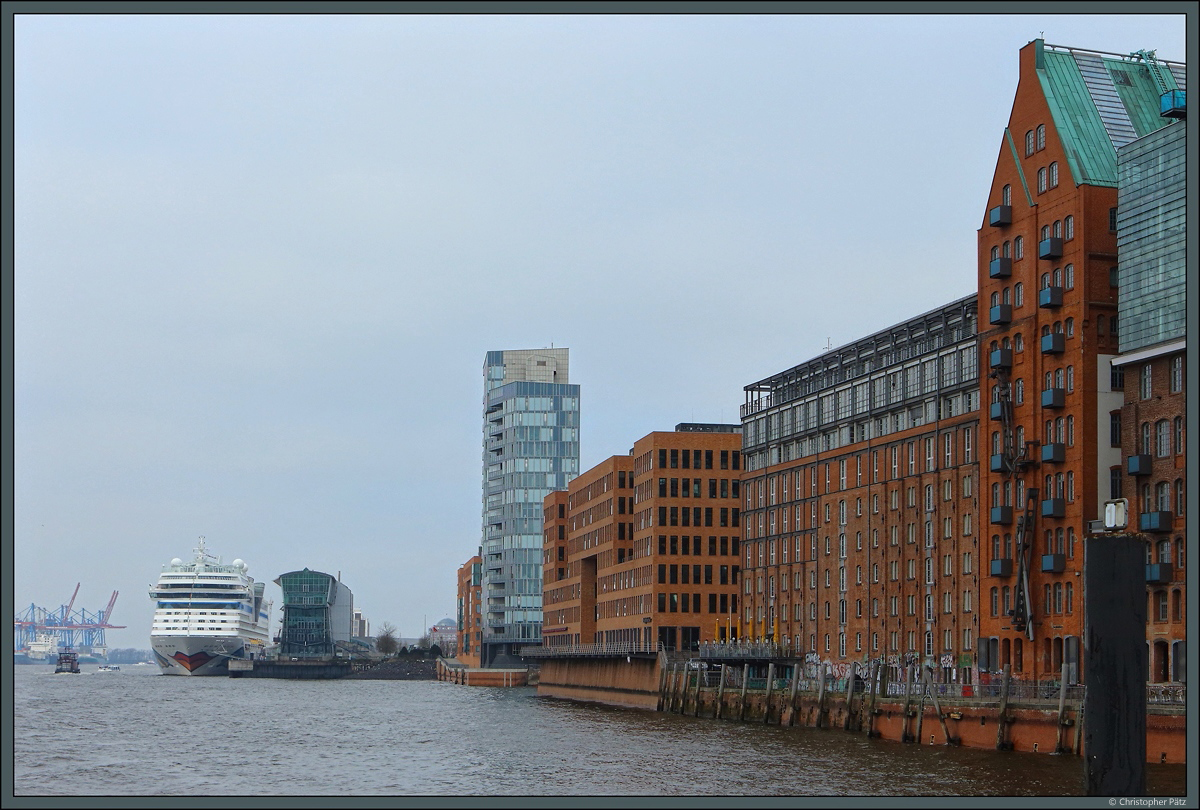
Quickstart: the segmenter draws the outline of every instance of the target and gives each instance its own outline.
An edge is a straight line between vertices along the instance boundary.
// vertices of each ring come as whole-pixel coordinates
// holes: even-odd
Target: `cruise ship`
[[[248,567],[240,558],[227,565],[207,551],[202,536],[189,563],[177,558],[164,567],[156,585],[151,586],[149,594],[156,606],[151,631],[151,646],[164,675],[227,675],[229,659],[256,659],[262,657],[268,645],[270,602],[264,601],[264,583],[255,581],[247,573]]]

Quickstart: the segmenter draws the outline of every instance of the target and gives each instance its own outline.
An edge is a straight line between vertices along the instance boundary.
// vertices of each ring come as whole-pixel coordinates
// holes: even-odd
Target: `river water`
[[[161,676],[156,666],[123,666],[119,673],[101,673],[85,664],[81,675],[54,675],[50,666],[13,666],[15,796],[699,796],[1081,796],[1083,776],[1081,758],[892,743],[841,731],[764,726],[570,702],[536,695],[536,690],[469,687],[433,681],[302,681]],[[1185,795],[1185,766],[1149,766],[1148,785],[1151,795]]]

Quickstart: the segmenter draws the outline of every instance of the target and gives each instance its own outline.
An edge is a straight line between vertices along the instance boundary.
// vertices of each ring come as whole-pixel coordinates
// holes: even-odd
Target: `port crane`
[[[14,652],[27,650],[39,635],[49,634],[54,636],[60,647],[87,648],[100,652],[106,648],[105,633],[106,629],[122,629],[126,627],[111,624],[112,614],[119,592],[113,591],[107,606],[98,612],[92,612],[82,608],[75,610],[74,606],[81,584],[78,583],[69,601],[53,611],[33,604],[16,616],[14,622]]]

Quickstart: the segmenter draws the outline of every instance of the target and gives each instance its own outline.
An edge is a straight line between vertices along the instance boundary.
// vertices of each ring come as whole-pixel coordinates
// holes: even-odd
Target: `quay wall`
[[[964,746],[974,748],[1082,755],[1084,739],[1082,700],[1064,700],[1060,709],[1057,698],[1037,701],[923,694],[922,684],[916,684],[907,699],[902,695],[873,695],[867,690],[846,693],[845,682],[832,680],[823,692],[809,683],[807,689],[795,689],[789,680],[776,679],[768,686],[753,680],[731,684],[718,677],[704,677],[657,659],[617,658],[567,658],[542,660],[539,694],[729,721],[809,728],[838,729],[902,743]],[[1183,706],[1147,706],[1147,762],[1170,764],[1186,764],[1186,716]]]
[[[530,685],[530,674],[528,669],[489,669],[468,667],[438,659],[436,675],[438,680],[469,686],[514,687]]]
[[[657,709],[660,701],[660,668],[656,658],[627,657],[621,658],[549,659],[542,662],[538,690],[540,695],[599,702],[633,708]]]

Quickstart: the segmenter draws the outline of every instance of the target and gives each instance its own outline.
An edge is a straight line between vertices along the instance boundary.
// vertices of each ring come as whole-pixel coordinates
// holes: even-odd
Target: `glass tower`
[[[543,498],[552,491],[564,490],[579,471],[579,387],[568,383],[568,348],[491,351],[485,356],[484,377],[482,456],[482,576],[483,632],[480,664],[486,668],[520,664],[514,657],[520,646],[541,644],[542,592]]]

